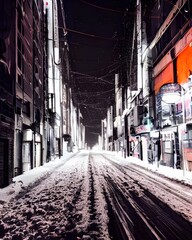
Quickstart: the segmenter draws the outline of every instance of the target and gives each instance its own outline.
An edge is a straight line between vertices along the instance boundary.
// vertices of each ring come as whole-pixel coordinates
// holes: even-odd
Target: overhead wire
[[[83,74],[87,74],[87,75],[92,73],[99,74],[99,72],[104,71],[102,72],[106,71],[112,67],[118,64],[117,68],[121,66],[118,66],[121,64],[118,62],[114,62],[114,63],[102,68],[96,70],[90,71],[89,71]],[[116,67],[112,69],[112,70],[116,70]]]
[[[91,45],[84,42],[82,43],[74,42],[70,42],[70,44],[76,46],[81,47],[81,46],[93,48],[104,49],[106,49],[106,46],[98,45],[94,44],[93,46],[93,44]]]
[[[185,20],[189,20],[189,16],[188,19],[181,10],[182,8],[181,6],[180,9],[177,5],[169,0],[165,0],[168,2],[173,6],[177,6],[176,7],[179,12],[185,19]]]
[[[72,71],[73,74],[81,75],[82,76],[94,78],[102,81],[108,84],[114,85],[114,83],[112,83],[106,80],[101,77],[97,77],[82,73],[78,72]]]
[[[85,72],[87,73],[85,74],[93,73],[97,73],[101,71],[107,71],[108,69],[109,68],[110,68],[117,64],[120,65],[120,61],[126,61],[127,56],[122,56],[124,57],[120,57],[122,58],[117,60],[119,61],[115,60],[117,61],[105,67],[98,69],[94,71]],[[112,68],[115,70],[117,69]],[[119,65],[118,67],[120,67]]]
[[[117,62],[119,63],[115,63],[110,65],[106,68],[103,68],[103,70],[107,70],[108,67],[111,67],[116,64],[120,64],[118,66],[113,68],[114,69],[109,70],[109,72],[104,75],[103,75],[99,77],[91,75],[86,73],[82,73],[74,71],[72,71],[72,73],[82,76],[86,77],[87,78],[92,78],[96,80],[101,80],[109,84],[113,84],[112,85],[115,83],[112,83],[105,79],[103,79],[103,77],[107,77],[109,76],[115,71],[119,68],[122,63],[122,60],[123,58],[123,61],[126,61],[127,56],[123,57],[121,60],[121,63]]]
[[[124,13],[124,11],[122,11],[114,9],[106,8],[93,4],[90,3],[84,0],[79,0],[82,2],[86,4],[95,8],[97,8],[101,10],[115,12],[120,13]]]
[[[125,13],[129,15],[134,15],[135,13],[128,10],[130,9],[126,8],[125,11],[118,10],[114,9],[106,8],[93,4],[90,3],[84,0],[79,0],[82,2],[86,4],[95,8],[97,8],[101,10],[114,12],[119,13]],[[160,18],[157,16],[149,16],[152,18]],[[165,1],[169,1],[171,0],[167,0]]]
[[[107,111],[107,107],[105,108],[98,107],[99,104],[103,104],[103,101],[101,101],[102,102],[96,104],[94,103],[86,104],[86,102],[90,98],[96,97],[100,97],[100,101],[103,94],[106,94],[115,90],[115,88],[109,90],[101,92],[83,92],[78,90],[79,94],[80,94],[81,98],[83,98],[87,97],[87,100],[85,100],[82,104],[84,106],[88,108],[85,108],[89,113],[90,116],[90,109],[99,110],[101,115],[103,115],[103,111]],[[97,79],[104,80],[102,79],[97,77],[82,73],[77,72],[73,72],[73,73],[81,76],[87,78],[93,79]],[[113,69],[107,74],[104,76],[107,76],[117,68]],[[114,85],[114,82],[112,83],[108,81],[107,80],[107,84],[111,84]],[[112,64],[113,65],[108,65],[110,66],[114,65]],[[78,94],[77,92],[76,94]],[[81,102],[80,104],[81,106]],[[106,101],[106,98],[105,99]]]
[[[114,85],[114,81],[112,82],[105,79],[104,78],[104,77],[108,77],[110,76],[119,68],[119,63],[117,62],[114,63],[106,67],[101,69],[98,71],[93,71],[98,73],[102,71],[109,71],[109,72],[102,76],[98,77],[89,75],[90,74],[86,74],[78,72],[71,71],[71,73],[81,77],[83,78],[89,79],[89,81],[94,82],[94,81],[97,83],[99,81],[107,84]],[[82,32],[76,30],[70,29],[65,26],[65,30],[66,32],[70,32],[75,34],[79,34],[84,36],[89,37],[105,40],[116,41],[122,40],[123,39],[111,38],[100,36],[93,34]],[[82,93],[77,85],[77,82],[75,81],[76,77],[72,77],[73,84],[74,84],[73,88],[76,93],[79,94],[81,100],[82,99],[88,94],[86,93]],[[97,92],[94,97],[98,97],[103,95],[112,91],[114,91],[114,88],[107,91],[101,92]],[[84,105],[84,106],[96,108],[97,105],[100,104],[102,104],[102,102],[97,104],[93,104],[85,105],[85,102]],[[97,111],[98,109],[102,114],[103,110],[105,110],[108,108],[104,108],[106,109],[99,108],[97,106]],[[91,120],[92,114],[87,108],[89,117]],[[105,9],[101,7],[101,9],[110,11],[113,9]],[[93,7],[100,7],[95,5],[94,5]],[[87,3],[88,2],[81,0],[85,3]],[[79,105],[81,105],[81,102],[79,102]],[[123,13],[124,12],[120,11],[119,12]],[[91,93],[92,95],[93,98],[93,93]],[[112,68],[113,66],[113,69],[109,69]],[[117,13],[117,10],[115,10],[116,11]],[[118,63],[118,66],[115,65],[117,65]]]
[[[70,32],[81,35],[93,38],[96,38],[104,40],[116,41],[120,40],[119,39],[107,37],[100,36],[93,34],[83,32],[67,28],[65,28],[65,31]]]

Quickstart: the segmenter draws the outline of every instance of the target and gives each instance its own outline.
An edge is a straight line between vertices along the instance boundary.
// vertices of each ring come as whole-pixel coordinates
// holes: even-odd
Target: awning
[[[163,71],[154,78],[154,90],[156,95],[157,95],[162,85],[163,86],[165,84],[169,83],[173,83],[174,82],[173,69],[173,64],[174,63],[170,62]]]
[[[179,84],[183,84],[188,82],[188,78],[189,76],[192,72],[192,46],[190,43],[177,57],[177,80]]]

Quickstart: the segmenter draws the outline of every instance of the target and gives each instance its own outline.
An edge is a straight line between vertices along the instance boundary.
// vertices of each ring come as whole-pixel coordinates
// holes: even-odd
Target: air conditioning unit
[[[143,109],[144,109],[143,105],[137,105],[139,106],[135,106],[134,109],[133,113],[134,119],[134,126],[138,126],[142,123],[141,122],[143,115]]]

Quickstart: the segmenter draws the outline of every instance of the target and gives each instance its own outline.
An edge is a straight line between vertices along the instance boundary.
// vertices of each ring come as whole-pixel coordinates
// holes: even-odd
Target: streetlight
[[[160,92],[162,100],[163,101],[168,104],[174,104],[178,102],[181,98],[181,85],[180,85],[176,83],[167,83],[169,84],[165,84],[160,88]]]

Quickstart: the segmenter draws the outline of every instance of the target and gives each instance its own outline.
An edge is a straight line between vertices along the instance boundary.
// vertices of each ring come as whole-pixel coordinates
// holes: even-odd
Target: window
[[[23,89],[23,80],[22,76],[18,74],[18,83]]]
[[[25,103],[24,101],[23,107],[22,111],[23,109],[23,113],[25,113],[29,118],[30,116],[30,102],[26,101]]]

